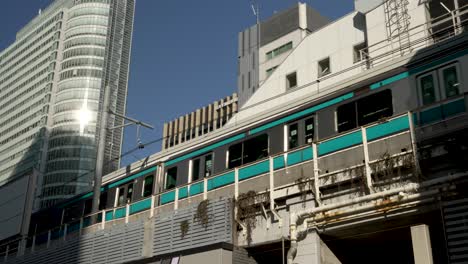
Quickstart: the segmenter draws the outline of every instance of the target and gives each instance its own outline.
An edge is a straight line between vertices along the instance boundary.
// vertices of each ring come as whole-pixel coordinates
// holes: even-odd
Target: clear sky
[[[260,5],[260,19],[266,19],[276,11],[280,11],[295,4],[295,0],[259,0],[255,1],[243,0],[187,0],[183,1],[137,0],[135,18],[127,104],[127,115],[154,125],[154,130],[142,130],[142,141],[147,142],[161,137],[163,123],[231,94],[236,90],[237,46],[237,33],[254,24],[256,20],[251,8],[252,1]],[[16,32],[37,14],[38,10],[47,6],[52,0],[3,0],[0,9],[0,50],[2,50],[14,41]],[[334,20],[352,11],[354,6],[354,0],[302,0],[329,18]],[[122,166],[142,158],[160,150],[161,143],[154,144],[125,157],[122,162]],[[135,127],[126,128],[123,152],[136,147]]]

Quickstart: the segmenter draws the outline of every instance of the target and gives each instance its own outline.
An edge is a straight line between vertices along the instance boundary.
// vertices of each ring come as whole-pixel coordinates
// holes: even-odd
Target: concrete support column
[[[417,264],[432,264],[433,262],[431,243],[430,239],[429,226],[422,224],[424,225],[413,226],[411,227],[412,247],[413,245],[414,263]]]
[[[304,239],[298,242],[296,257],[294,259],[293,263],[302,264],[302,263],[315,264],[320,264],[319,259],[320,248],[319,247],[320,239],[316,232],[310,232]]]

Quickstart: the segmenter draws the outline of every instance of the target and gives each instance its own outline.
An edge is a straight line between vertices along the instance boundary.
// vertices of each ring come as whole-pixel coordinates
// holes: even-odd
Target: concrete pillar
[[[431,243],[430,239],[429,226],[422,224],[424,225],[413,226],[411,227],[412,247],[413,245],[414,263],[417,264],[432,264],[433,262]]]
[[[319,260],[320,258],[320,238],[316,232],[309,232],[304,240],[298,241],[298,244],[296,256],[293,261],[293,263],[301,264],[305,263],[312,264],[320,264]]]

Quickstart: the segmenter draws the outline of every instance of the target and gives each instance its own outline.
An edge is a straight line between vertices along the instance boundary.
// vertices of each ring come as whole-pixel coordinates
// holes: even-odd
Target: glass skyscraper
[[[110,107],[113,112],[123,115],[125,111],[135,0],[55,0],[35,18],[17,33],[15,42],[0,53],[0,187],[25,177],[35,175],[36,195],[36,207],[46,207],[91,188],[96,159],[100,121],[103,105],[104,87],[109,86],[111,93]],[[123,132],[122,128],[107,131],[104,167],[104,174],[119,168]],[[110,114],[107,123],[108,127],[123,125],[123,120]]]

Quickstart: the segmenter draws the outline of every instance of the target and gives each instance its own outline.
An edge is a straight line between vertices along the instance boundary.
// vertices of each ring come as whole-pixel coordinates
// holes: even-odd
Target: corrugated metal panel
[[[205,229],[194,217],[197,211],[198,203],[193,204],[192,206],[162,215],[156,216],[154,230],[154,235],[153,254],[158,255],[170,253],[184,250],[213,244],[221,242],[226,242],[231,243],[232,240],[231,201],[225,198],[214,201],[209,201],[208,210],[209,224]],[[181,223],[186,220],[189,225],[188,232],[182,238]]]
[[[468,211],[467,213],[468,205],[468,198],[449,201],[443,203],[443,209],[444,217],[445,229],[447,240],[447,244],[450,261],[451,264],[468,263]]]
[[[6,263],[56,264],[65,263],[69,264],[78,263],[122,263],[142,259],[144,230],[144,221],[137,221],[126,225],[114,226],[109,230],[97,232],[70,239],[64,241],[60,240],[54,241],[48,249],[39,250],[34,253],[29,252],[22,257],[9,259]]]

